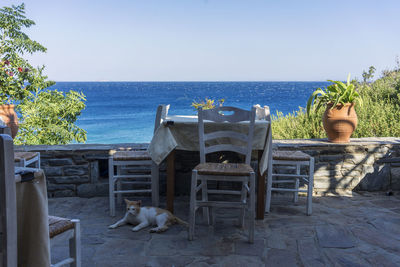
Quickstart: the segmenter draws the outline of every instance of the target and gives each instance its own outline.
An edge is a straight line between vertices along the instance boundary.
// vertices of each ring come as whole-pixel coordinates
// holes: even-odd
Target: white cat
[[[113,229],[126,224],[131,224],[136,226],[132,228],[132,231],[138,231],[150,225],[157,225],[157,227],[150,229],[150,232],[155,233],[153,232],[160,233],[167,230],[169,225],[176,224],[182,224],[187,226],[187,223],[178,218],[168,211],[163,209],[152,207],[141,207],[141,201],[130,201],[125,198],[126,206],[126,213],[124,217],[120,220],[114,224],[111,225],[107,228]]]

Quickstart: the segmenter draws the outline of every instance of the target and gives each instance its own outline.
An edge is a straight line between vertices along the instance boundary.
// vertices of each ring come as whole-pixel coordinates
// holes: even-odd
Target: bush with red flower
[[[7,59],[0,60],[0,104],[17,104],[26,97],[28,93],[26,87],[25,83],[27,82],[29,73],[29,68],[18,67],[14,65]]]

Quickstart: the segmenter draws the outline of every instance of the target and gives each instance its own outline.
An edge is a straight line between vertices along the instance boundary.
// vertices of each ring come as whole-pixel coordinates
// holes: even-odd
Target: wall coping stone
[[[293,148],[302,147],[339,147],[358,146],[395,145],[400,145],[400,137],[367,137],[365,138],[351,138],[349,143],[334,143],[328,142],[326,138],[324,139],[277,139],[273,140],[274,147],[284,148],[287,147]],[[15,151],[36,151],[40,152],[53,151],[100,151],[120,149],[123,150],[129,150],[138,149],[142,150],[147,149],[149,143],[121,143],[119,144],[79,144],[57,145],[15,145],[14,147]]]
[[[349,143],[334,143],[328,142],[326,138],[324,139],[279,139],[273,140],[274,146],[281,147],[338,147],[359,146],[382,145],[391,145],[400,144],[400,137],[366,137],[364,138],[351,138]]]
[[[54,151],[100,151],[120,149],[123,150],[142,150],[147,149],[149,143],[121,143],[119,144],[78,144],[56,145],[15,145],[14,147],[15,151],[35,151],[39,152]]]

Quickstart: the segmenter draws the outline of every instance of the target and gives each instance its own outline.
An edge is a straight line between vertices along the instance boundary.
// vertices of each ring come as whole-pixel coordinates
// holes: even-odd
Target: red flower
[[[18,69],[19,72],[22,72],[23,70],[20,66]]]
[[[7,59],[6,61],[5,59],[4,64],[9,65],[10,63]]]

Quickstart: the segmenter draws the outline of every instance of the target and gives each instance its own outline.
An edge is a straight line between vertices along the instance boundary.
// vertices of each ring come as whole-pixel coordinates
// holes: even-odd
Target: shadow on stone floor
[[[263,221],[256,221],[256,239],[254,244],[247,243],[247,231],[237,227],[237,210],[218,210],[215,227],[204,225],[200,213],[197,219],[194,241],[188,241],[186,227],[179,225],[171,226],[169,230],[161,234],[150,234],[147,229],[137,232],[131,232],[132,226],[125,226],[111,230],[106,227],[123,216],[124,207],[118,207],[116,218],[109,217],[108,198],[49,198],[49,214],[80,219],[82,228],[82,266],[247,266],[400,266],[400,193],[388,197],[381,193],[370,193],[362,194],[352,193],[344,196],[333,196],[313,197],[313,216],[305,216],[305,198],[301,198],[297,205],[283,200],[273,202],[271,213],[267,214]],[[188,207],[188,197],[177,197],[175,203],[176,215],[187,221]],[[68,250],[66,241],[52,245],[52,257],[55,261],[65,255]],[[144,205],[150,205],[150,198],[143,198]]]

